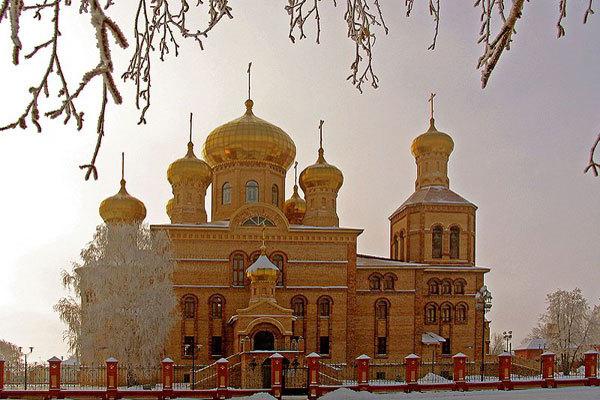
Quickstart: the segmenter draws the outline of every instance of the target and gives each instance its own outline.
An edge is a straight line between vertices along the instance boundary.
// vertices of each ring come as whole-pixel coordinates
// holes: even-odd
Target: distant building
[[[519,358],[531,360],[540,361],[542,352],[546,351],[547,345],[546,341],[542,338],[534,338],[524,342],[519,348],[514,349],[514,355]]]
[[[300,196],[297,183],[286,201],[286,174],[296,158],[296,147],[290,136],[280,128],[255,116],[252,100],[246,100],[246,112],[241,117],[216,128],[208,135],[203,148],[204,161],[196,157],[190,138],[186,155],[169,166],[167,174],[174,195],[165,208],[172,223],[150,226],[154,230],[166,231],[172,241],[176,262],[173,284],[180,303],[180,319],[165,346],[165,354],[181,364],[191,363],[193,354],[197,364],[208,364],[219,358],[241,353],[249,355],[253,363],[261,363],[276,350],[292,361],[314,351],[328,362],[350,362],[363,353],[383,362],[399,362],[413,352],[425,358],[449,358],[460,351],[472,359],[479,359],[482,353],[483,313],[477,309],[475,293],[484,285],[484,274],[490,270],[475,265],[476,206],[449,189],[448,161],[455,144],[450,136],[437,130],[432,116],[429,129],[414,140],[411,149],[417,164],[415,192],[390,215],[389,258],[357,254],[357,240],[363,229],[340,227],[337,211],[337,197],[344,181],[342,171],[325,160],[323,145],[319,147],[316,162],[303,170],[299,176]],[[140,222],[146,215],[143,203],[128,194],[123,181],[121,193],[103,202],[100,212],[106,223]],[[366,204],[354,204],[355,213],[381,209],[377,187],[372,187],[372,199]],[[206,216],[205,195],[210,185],[211,219]],[[393,165],[382,176],[397,174]]]

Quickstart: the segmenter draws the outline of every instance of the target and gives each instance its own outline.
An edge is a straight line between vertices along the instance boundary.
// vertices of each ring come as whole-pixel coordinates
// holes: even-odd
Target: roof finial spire
[[[298,162],[296,161],[294,165],[294,173],[295,178],[294,183],[295,181],[295,186],[297,186],[297,170]]]
[[[127,194],[126,187],[126,182],[124,178],[124,152],[122,152],[121,163],[121,173],[120,188],[119,193],[123,194]]]
[[[194,113],[190,112],[189,123],[189,139],[188,146],[187,144],[188,150],[186,156],[187,157],[195,157],[193,150],[192,134],[193,130],[193,114]]]
[[[263,221],[262,226],[262,243],[260,248],[262,256],[266,254],[265,235],[265,232],[266,226]]]
[[[192,138],[193,120],[193,114],[194,113],[190,112],[189,123],[189,143],[192,143]]]
[[[319,148],[318,152],[319,156],[318,160],[319,162],[323,162],[324,160],[323,156],[324,152],[323,145],[323,128],[324,120],[320,120],[319,127]]]
[[[249,62],[247,71],[248,77],[248,98],[245,102],[246,108],[246,114],[251,116],[252,112],[253,102],[251,98],[251,70],[252,62]]]
[[[248,77],[248,99],[251,99],[251,70],[252,62],[249,62],[247,71]]]
[[[435,123],[434,116],[434,99],[436,95],[437,94],[432,92],[428,101],[430,104],[430,128],[434,128],[434,121]]]

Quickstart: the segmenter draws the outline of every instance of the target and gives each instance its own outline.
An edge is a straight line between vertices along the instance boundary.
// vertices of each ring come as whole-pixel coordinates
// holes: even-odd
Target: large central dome
[[[252,111],[253,101],[249,99],[246,103],[246,112],[243,116],[218,127],[209,134],[204,145],[203,153],[205,159],[211,167],[224,163],[238,161],[260,161],[274,164],[286,170],[290,168],[296,156],[296,150],[294,142],[282,129],[270,123],[255,116]]]

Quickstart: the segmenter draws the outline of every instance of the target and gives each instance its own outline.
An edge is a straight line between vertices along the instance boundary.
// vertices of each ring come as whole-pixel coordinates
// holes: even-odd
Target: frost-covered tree
[[[0,339],[0,359],[4,359],[7,364],[12,365],[18,365],[21,355],[18,346],[8,341]]]
[[[97,179],[96,160],[104,134],[105,114],[109,100],[120,105],[123,101],[118,83],[118,76],[135,86],[135,103],[140,112],[139,124],[146,123],[146,113],[150,106],[153,71],[152,67],[156,59],[163,61],[170,55],[179,56],[183,40],[193,40],[201,50],[209,34],[215,27],[233,18],[232,0],[136,0],[128,2],[116,0],[0,0],[0,23],[10,24],[10,36],[6,36],[13,50],[9,58],[15,65],[33,58],[42,58],[46,66],[29,86],[30,100],[21,114],[0,129],[26,128],[29,123],[41,132],[42,128],[41,117],[62,118],[65,124],[73,120],[78,130],[83,128],[84,114],[78,103],[91,81],[98,79],[100,108],[96,121],[97,142],[90,163],[80,166],[86,173],[86,180],[91,176]],[[292,43],[306,38],[312,23],[316,42],[320,43],[321,29],[320,9],[325,6],[339,7],[347,30],[347,36],[354,46],[347,79],[361,92],[365,83],[377,89],[379,81],[374,64],[376,38],[390,31],[385,21],[382,0],[288,0],[274,5],[289,22],[288,37]],[[445,2],[444,6],[461,7],[477,7],[480,11],[480,28],[473,34],[474,39],[482,48],[476,67],[481,70],[482,87],[486,86],[504,51],[510,49],[526,4],[525,0],[472,0]],[[74,9],[95,36],[98,57],[82,76],[66,76],[65,53],[76,59],[79,49],[62,46],[65,34],[61,27],[74,22],[63,19]],[[440,26],[441,0],[418,1],[404,0],[406,16],[410,16],[415,4],[426,7],[433,20],[434,31],[429,50],[435,50]],[[111,54],[112,49],[130,49],[130,39],[133,43],[130,61],[124,71],[116,71]],[[564,36],[568,0],[553,0],[546,3],[558,9],[557,37]],[[50,32],[46,38],[24,33],[23,22],[29,18],[35,24],[46,24]],[[593,158],[600,139],[600,134],[591,149],[586,170],[598,177],[600,166]],[[114,9],[123,4],[134,4],[125,22],[118,24],[111,15],[119,14]],[[594,13],[593,0],[589,0],[579,5],[584,24]],[[133,26],[133,37],[128,39],[121,29],[122,24]],[[55,102],[44,109],[40,108],[41,100],[54,96]],[[264,15],[264,21],[269,22],[272,16]],[[252,2],[240,2],[249,8]],[[114,39],[115,44],[110,43],[109,38]]]
[[[503,338],[502,334],[496,332],[496,333],[493,334],[491,341],[490,350],[489,354],[493,355],[497,355],[500,354],[505,351],[505,342]]]
[[[590,308],[589,302],[584,298],[580,289],[576,287],[573,291],[558,290],[546,295],[546,311],[541,315],[537,326],[532,330],[530,337],[542,338],[547,342],[547,350],[557,353],[557,361],[559,368],[567,375],[581,358],[583,353],[593,346],[600,344],[600,304]]]
[[[65,335],[71,351],[79,357],[82,364],[101,364],[109,357],[116,357],[121,365],[132,367],[155,367],[164,355],[164,345],[174,322],[176,301],[171,279],[174,264],[167,233],[150,231],[146,225],[99,225],[93,239],[81,252],[81,261],[74,264],[71,272],[63,271],[63,284],[71,290],[72,295],[61,299],[54,307],[67,326]],[[144,378],[140,368],[132,370],[136,378]]]

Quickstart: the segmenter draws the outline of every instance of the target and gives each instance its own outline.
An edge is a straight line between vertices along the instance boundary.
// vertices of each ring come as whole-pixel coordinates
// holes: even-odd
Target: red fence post
[[[406,382],[408,386],[408,391],[413,390],[418,384],[419,375],[420,357],[414,354],[411,354],[405,357],[406,375]]]
[[[277,352],[269,357],[271,360],[271,380],[272,394],[276,399],[281,399],[282,393],[282,362],[284,357]]]
[[[5,361],[0,355],[0,391],[4,390],[5,369]]]
[[[217,367],[217,399],[226,399],[228,396],[228,366],[229,362],[226,358],[222,358],[216,361]]]
[[[173,360],[169,358],[164,358],[161,363],[162,375],[162,383],[163,393],[164,397],[171,397],[172,392],[173,388],[173,381],[174,375],[173,364],[174,364]]]
[[[453,379],[457,389],[462,389],[462,390],[466,389],[465,381],[466,371],[466,364],[467,356],[462,353],[458,353],[453,356]]]
[[[53,357],[48,360],[49,366],[49,384],[50,398],[57,397],[60,390],[61,382],[61,361],[58,357]]]
[[[549,352],[545,352],[541,354],[542,366],[542,377],[543,381],[541,386],[545,388],[552,387],[556,388],[556,384],[554,376],[555,368],[555,353]]]
[[[595,386],[600,386],[600,380],[597,373],[598,367],[598,357],[600,353],[596,351],[589,351],[584,354],[585,376],[588,380],[588,385]]]
[[[107,386],[107,399],[114,399],[117,397],[118,379],[118,363],[116,359],[111,357],[106,360],[106,373],[107,378],[106,382]]]
[[[321,356],[314,352],[306,356],[308,367],[309,380],[308,381],[309,386],[308,391],[308,399],[311,400],[317,399],[319,395],[319,361]]]
[[[506,390],[512,389],[511,381],[512,359],[512,353],[504,352],[498,355],[499,365],[499,379],[501,383],[500,388]]]
[[[358,390],[365,391],[369,390],[369,374],[370,362],[371,358],[364,354],[363,354],[356,358],[357,372],[357,376]]]

